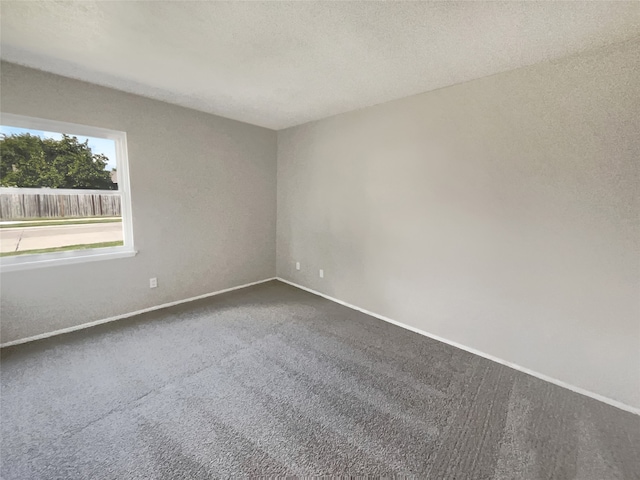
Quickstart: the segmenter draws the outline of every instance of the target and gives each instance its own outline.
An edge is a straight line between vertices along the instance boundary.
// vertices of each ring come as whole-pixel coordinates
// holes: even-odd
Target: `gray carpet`
[[[1,382],[2,433],[1,470],[3,479],[185,479],[262,476],[380,475],[443,479],[640,479],[640,418],[465,352],[367,316],[279,282],[270,283],[75,333],[2,350]]]

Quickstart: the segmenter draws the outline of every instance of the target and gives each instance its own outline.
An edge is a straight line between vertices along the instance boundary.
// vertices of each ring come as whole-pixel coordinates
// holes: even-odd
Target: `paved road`
[[[123,241],[122,222],[107,223],[29,227],[0,229],[0,252],[22,251],[36,249],[57,247],[80,244],[88,244],[102,242]]]

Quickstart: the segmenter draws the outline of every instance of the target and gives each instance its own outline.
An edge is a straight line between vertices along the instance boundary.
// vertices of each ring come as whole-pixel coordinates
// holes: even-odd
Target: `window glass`
[[[125,246],[127,229],[122,217],[127,215],[124,200],[128,199],[128,181],[124,182],[121,168],[126,160],[126,138],[122,132],[98,131],[104,135],[95,136],[73,133],[64,128],[68,124],[61,124],[59,130],[28,128],[23,123],[38,124],[38,119],[17,118],[24,125],[16,126],[6,121],[7,115],[3,115],[0,127],[0,258],[30,256],[66,252],[99,250]],[[89,131],[93,127],[83,127]],[[42,121],[51,124],[56,122]]]

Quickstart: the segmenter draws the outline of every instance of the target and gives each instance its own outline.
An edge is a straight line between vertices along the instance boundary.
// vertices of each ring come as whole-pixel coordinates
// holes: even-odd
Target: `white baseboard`
[[[640,409],[609,398],[532,370],[458,343],[402,323],[330,296],[279,277],[274,277],[188,298],[167,303],[111,317],[75,326],[53,331],[0,344],[0,348],[8,347],[72,332],[158,310],[189,302],[214,296],[274,280],[277,280],[306,291],[365,314],[444,343],[490,360],[556,385],[586,396],[633,414],[640,415]]]
[[[625,411],[638,415],[640,415],[640,409],[630,406],[618,401],[573,385],[546,375],[507,361],[461,344],[402,323],[327,295],[312,289],[281,278],[277,276],[277,280],[295,287],[306,291],[365,314],[414,332],[463,350],[535,377],[548,382],[594,399]]]
[[[221,290],[180,300],[175,301],[123,314],[62,329],[33,336],[7,342],[0,344],[0,348],[8,347],[67,333],[68,333],[119,320],[145,313],[189,302],[214,296],[240,289],[263,283],[277,279],[273,277],[266,279]]]

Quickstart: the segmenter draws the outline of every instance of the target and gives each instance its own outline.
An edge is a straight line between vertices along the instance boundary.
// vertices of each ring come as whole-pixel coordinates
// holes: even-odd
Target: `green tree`
[[[39,188],[44,187],[78,189],[112,189],[117,188],[111,180],[109,171],[105,169],[109,159],[101,154],[93,154],[87,141],[81,143],[75,136],[64,135],[61,140],[45,139],[27,133],[5,137],[0,143],[0,185],[6,187]]]

